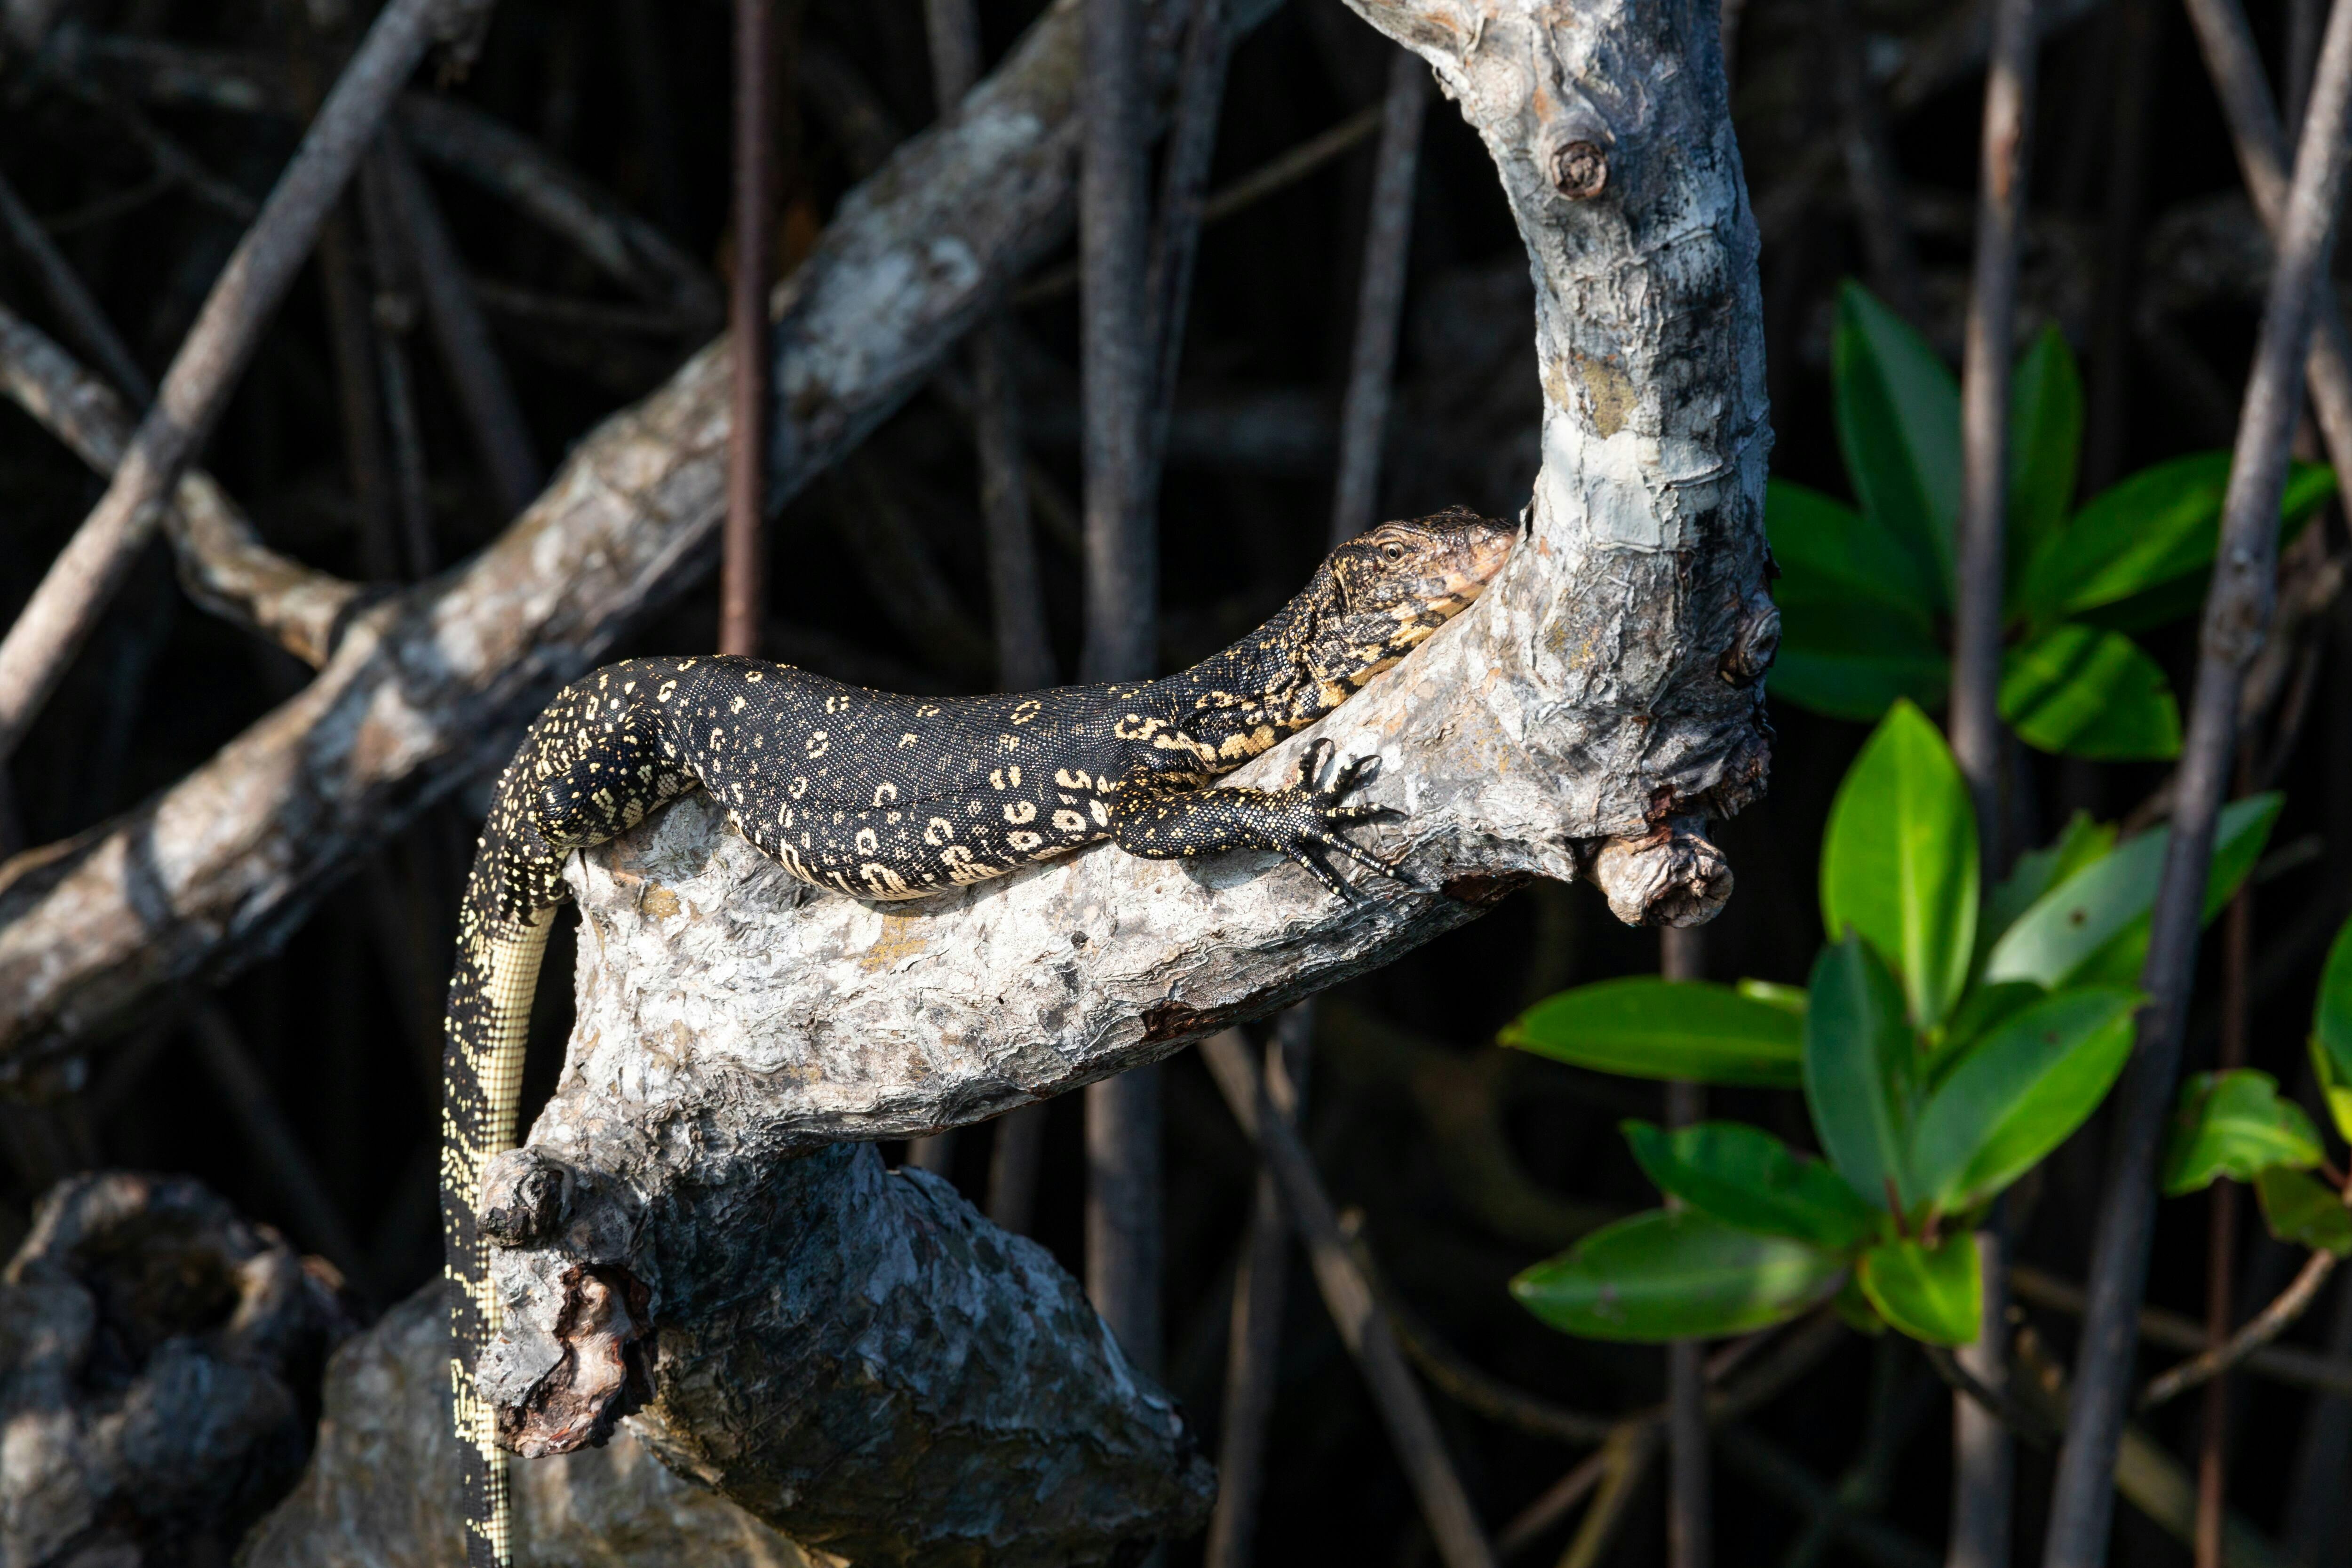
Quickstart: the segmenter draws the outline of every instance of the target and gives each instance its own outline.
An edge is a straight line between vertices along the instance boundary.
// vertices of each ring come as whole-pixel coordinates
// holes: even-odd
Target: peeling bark
[[[582,440],[540,499],[496,542],[453,572],[342,619],[332,653],[315,680],[172,789],[78,838],[28,851],[0,868],[0,1074],[14,1076],[64,1056],[183,979],[229,973],[293,928],[360,857],[397,833],[421,805],[506,760],[527,721],[562,683],[589,668],[626,628],[701,578],[711,563],[722,496],[728,429],[726,342],[697,353],[663,388]],[[1078,16],[1061,0],[947,122],[914,139],[843,203],[823,240],[776,295],[772,502],[778,504],[837,459],[929,377],[993,298],[1069,228]]]
[[[1465,921],[1528,877],[1591,879],[1626,921],[1684,924],[1706,920],[1730,892],[1730,873],[1702,828],[1759,794],[1769,757],[1759,679],[1778,642],[1760,521],[1767,434],[1755,240],[1727,111],[1712,8],[1694,5],[1358,4],[1371,20],[1424,55],[1494,155],[1533,261],[1545,435],[1526,542],[1479,603],[1320,725],[1233,776],[1238,785],[1286,783],[1315,739],[1381,763],[1366,798],[1402,813],[1361,837],[1413,884],[1344,903],[1274,856],[1147,862],[1106,846],[930,901],[881,908],[798,884],[727,829],[718,808],[691,797],[570,868],[584,920],[567,1068],[529,1144],[491,1167],[488,1202],[509,1215],[493,1274],[523,1331],[499,1357],[491,1395],[525,1413],[563,1365],[561,1328],[591,1306],[578,1281],[623,1276],[645,1288],[656,1351],[640,1426],[664,1452],[790,1532],[828,1491],[761,1480],[807,1435],[804,1414],[727,1398],[732,1369],[793,1362],[800,1323],[745,1318],[728,1289],[744,1238],[767,1224],[776,1179],[868,1157],[813,1150],[967,1123],[1160,1058],[1225,1024],[1272,1011]],[[849,1415],[877,1442],[892,1419],[879,1408]]]

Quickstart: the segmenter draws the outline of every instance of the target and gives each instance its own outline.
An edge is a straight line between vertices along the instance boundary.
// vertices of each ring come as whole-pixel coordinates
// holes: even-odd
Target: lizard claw
[[[1345,760],[1321,783],[1337,748],[1328,739],[1318,739],[1301,760],[1296,790],[1302,795],[1311,823],[1298,833],[1298,841],[1284,852],[1336,895],[1356,903],[1365,897],[1339,874],[1328,857],[1337,854],[1372,872],[1412,889],[1421,885],[1396,867],[1363,850],[1336,830],[1346,826],[1402,817],[1405,814],[1391,805],[1345,804],[1345,796],[1378,775],[1380,758],[1373,753]]]

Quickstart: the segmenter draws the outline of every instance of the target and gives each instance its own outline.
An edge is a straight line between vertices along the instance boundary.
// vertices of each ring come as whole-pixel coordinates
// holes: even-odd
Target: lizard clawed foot
[[[1361,901],[1365,896],[1340,876],[1328,857],[1340,855],[1369,870],[1412,889],[1421,885],[1394,866],[1364,851],[1336,830],[1349,825],[1397,818],[1405,814],[1391,806],[1346,804],[1345,796],[1379,775],[1379,757],[1374,753],[1349,759],[1330,771],[1328,781],[1319,784],[1337,749],[1328,739],[1318,739],[1301,760],[1296,785],[1289,793],[1306,820],[1295,823],[1281,847],[1281,853],[1308,871],[1331,893],[1351,902]]]

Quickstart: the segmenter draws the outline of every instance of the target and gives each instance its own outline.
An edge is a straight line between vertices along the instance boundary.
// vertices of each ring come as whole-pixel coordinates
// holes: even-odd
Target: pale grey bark
[[[730,1402],[697,1356],[730,1367],[794,1360],[793,1325],[745,1320],[721,1288],[728,1237],[796,1210],[764,1194],[782,1173],[811,1172],[825,1145],[961,1125],[1154,1060],[1230,1022],[1267,1013],[1464,921],[1527,877],[1592,879],[1622,920],[1678,925],[1706,920],[1729,893],[1729,872],[1699,827],[1759,793],[1769,756],[1759,681],[1777,640],[1760,523],[1767,436],[1755,242],[1726,107],[1711,6],[1360,2],[1360,10],[1425,57],[1494,155],[1533,261],[1546,458],[1521,547],[1483,601],[1318,728],[1234,775],[1239,784],[1287,783],[1312,738],[1381,762],[1368,796],[1403,814],[1363,837],[1413,880],[1344,903],[1271,856],[1150,863],[1107,846],[925,903],[879,907],[799,885],[730,831],[719,808],[693,796],[570,868],[583,920],[569,1062],[529,1145],[492,1167],[487,1197],[504,1236],[493,1269],[514,1321],[571,1326],[569,1340],[518,1341],[493,1385],[527,1444],[560,1446],[617,1407],[626,1378],[583,1405],[574,1367],[625,1365],[644,1321],[658,1331],[642,1424],[671,1455],[725,1454],[704,1473],[788,1534],[822,1498],[772,1479],[806,1435],[771,1409]]]
[[[664,387],[582,439],[536,502],[497,541],[461,567],[360,613],[349,606],[350,585],[296,572],[314,605],[297,618],[307,648],[335,637],[319,678],[173,788],[69,843],[34,849],[0,868],[0,1074],[58,1059],[192,974],[229,973],[282,935],[368,851],[395,835],[421,805],[504,762],[530,715],[636,621],[698,580],[711,563],[728,437],[724,340],[691,358]],[[938,370],[961,333],[1018,274],[1069,231],[1074,175],[1076,12],[1066,0],[1044,16],[952,121],[914,139],[842,204],[818,247],[780,291],[773,335],[779,415],[771,433],[776,500],[829,467]]]

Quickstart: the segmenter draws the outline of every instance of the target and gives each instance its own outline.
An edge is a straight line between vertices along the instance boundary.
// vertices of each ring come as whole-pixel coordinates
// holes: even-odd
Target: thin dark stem
[[[1176,104],[1163,153],[1159,205],[1147,271],[1146,351],[1155,357],[1147,444],[1145,495],[1153,496],[1166,449],[1211,169],[1232,41],[1222,0],[1192,0],[1178,76]]]
[[[2015,329],[2019,264],[2031,163],[2031,118],[2038,50],[2034,0],[1996,0],[1980,131],[1979,198],[1962,376],[1963,494],[1957,544],[1958,583],[1949,727],[1955,759],[1968,784],[1978,822],[1981,874],[1988,890],[2007,868],[2008,814],[2003,808],[2004,754],[2000,712],[2010,437],[2011,363]],[[1965,1396],[1952,1402],[1955,1452],[1953,1521],[1947,1553],[1948,1568],[1996,1568],[2009,1562],[2014,1453],[2000,1423]],[[1964,1352],[1970,1375],[1997,1389],[2006,1381],[2006,1324],[2001,1310],[2002,1237],[1996,1226],[1978,1237],[1989,1297],[1979,1340]]]
[[[1007,690],[1040,689],[1055,684],[1056,672],[1049,638],[1030,503],[1016,381],[1013,372],[1013,327],[1000,316],[982,322],[972,334],[973,423],[987,556],[998,685]],[[974,0],[926,0],[925,16],[936,100],[940,116],[946,118],[977,81],[982,61]],[[1001,1125],[998,1154],[1001,1159],[1034,1159],[1037,1140],[1005,1139],[1016,1124],[1010,1116]],[[1024,1174],[1008,1170],[1001,1177],[1025,1190],[1034,1190],[1034,1168]]]
[[[1263,1168],[1258,1174],[1240,1275],[1235,1283],[1218,1456],[1219,1490],[1202,1557],[1207,1568],[1248,1568],[1253,1561],[1255,1531],[1265,1482],[1265,1468],[1290,1251],[1290,1237],[1273,1175]],[[1281,1016],[1265,1052],[1265,1070],[1270,1082],[1288,1087],[1281,1096],[1292,1109],[1280,1114],[1295,1124],[1296,1109],[1305,1090],[1313,1022],[1313,1003],[1300,1004]]]
[[[344,463],[357,513],[362,568],[369,579],[383,582],[399,577],[391,459],[386,450],[381,378],[375,363],[375,335],[370,324],[369,291],[363,287],[352,218],[339,211],[322,226],[316,256],[327,310],[330,347],[334,365]]]
[[[1286,1214],[1301,1237],[1335,1327],[1362,1373],[1446,1568],[1492,1568],[1495,1557],[1395,1337],[1348,1247],[1332,1205],[1289,1118],[1297,1107],[1254,1068],[1241,1037],[1230,1031],[1202,1043],[1202,1053],[1226,1101],[1276,1179]]]
[[[403,141],[386,135],[371,162],[381,166],[392,214],[399,224],[415,261],[417,288],[436,345],[471,437],[503,515],[518,514],[539,493],[544,477],[510,379],[491,339],[478,300],[444,216]]]
[[[2140,1014],[2137,1047],[2117,1097],[2113,1159],[2093,1249],[2079,1379],[2053,1492],[2045,1568],[2095,1568],[2104,1560],[2112,1510],[2112,1470],[2122,1435],[2154,1206],[2156,1166],[2179,1066],[2215,820],[2229,784],[2241,677],[2268,626],[2274,587],[2276,521],[2319,284],[2326,275],[2352,123],[2352,3],[2332,9],[2304,131],[2233,457],[2215,572],[2206,605],[2192,705],[2179,771],[2172,827],[2141,984],[2151,999]]]
[[[1155,514],[1145,496],[1148,402],[1153,383],[1151,349],[1144,338],[1149,202],[1142,77],[1143,16],[1140,0],[1085,0],[1084,138],[1080,165],[1081,344],[1084,409],[1084,636],[1080,675],[1090,681],[1147,679],[1157,662],[1159,598]],[[1090,1298],[1133,1362],[1156,1373],[1161,1355],[1161,1119],[1159,1068],[1147,1066],[1086,1089],[1087,1171],[1086,1285]]]
[[[2141,1409],[2150,1408],[2203,1383],[2215,1382],[2253,1351],[2271,1342],[2296,1321],[2314,1301],[2339,1259],[2332,1252],[2314,1251],[2287,1288],[2243,1327],[2221,1342],[2152,1380],[2138,1400]]]
[[[1989,880],[2000,873],[2002,751],[1999,713],[2011,348],[2014,339],[2019,258],[2030,163],[2031,112],[2037,50],[2033,0],[1997,0],[1982,119],[1975,249],[1962,376],[1963,493],[1957,544],[1958,584],[1949,725],[1953,752],[1975,805],[1985,874]]]
[[[1416,54],[1400,48],[1391,58],[1367,225],[1348,384],[1342,409],[1331,536],[1334,542],[1362,533],[1376,522],[1379,477],[1391,404],[1410,247],[1420,143],[1430,83],[1430,69]]]
[[[2216,1374],[2206,1386],[2200,1438],[2195,1553],[2197,1568],[2222,1568],[2227,1500],[2227,1429],[2229,1408],[2227,1379]],[[2225,1072],[2243,1066],[2247,1059],[2252,889],[2250,884],[2233,897],[2225,920],[2220,1048],[2216,1067]],[[2221,1348],[2229,1340],[2233,1302],[2241,1194],[2235,1181],[2215,1181],[2209,1190],[2206,1325],[2209,1352]],[[2249,759],[2242,754],[2238,765],[2239,794],[2244,795],[2250,773]]]
[[[165,500],[213,427],[268,321],[402,85],[429,46],[448,0],[392,0],[376,18],[251,226],[225,266],[100,501],[86,518],[0,643],[0,756],[13,752],[161,519]]]
[[[1707,1568],[1713,1559],[1711,1483],[1704,1342],[1688,1339],[1667,1346],[1669,1487],[1667,1534],[1669,1568]],[[1661,973],[1670,981],[1691,982],[1705,979],[1704,929],[1667,927],[1661,930]],[[1685,1127],[1704,1120],[1706,1090],[1700,1083],[1673,1082],[1665,1086],[1665,1122],[1668,1127]]]
[[[383,169],[380,149],[362,165],[361,184],[371,272],[375,285],[370,314],[391,455],[392,490],[406,577],[420,581],[435,571],[436,553],[429,512],[426,465],[410,343],[417,315],[418,269]]]
[[[268,1080],[247,1048],[233,1023],[216,1003],[208,998],[197,1001],[189,1010],[188,1020],[199,1059],[226,1100],[233,1119],[299,1233],[339,1268],[357,1279],[364,1259],[341,1216],[327,1195],[326,1184],[297,1138]]]
[[[767,281],[771,270],[770,173],[773,146],[773,0],[735,0],[733,193],[734,256],[729,299],[731,363],[731,418],[720,591],[719,652],[755,657],[765,603],[765,455],[769,392]]]
[[[2120,0],[2112,16],[2117,37],[2112,132],[2097,265],[2098,294],[2094,307],[2088,404],[2082,467],[2084,493],[2097,493],[2121,475],[2132,399],[2133,306],[2137,291],[2148,134],[2155,91],[2164,0]]]
[[[1148,210],[1140,0],[1087,0],[1079,222],[1082,270],[1082,386],[1085,419],[1085,637],[1081,675],[1087,680],[1135,679],[1150,676],[1157,661],[1157,546],[1151,510],[1142,501],[1147,403],[1153,382],[1150,345],[1143,340]]]
[[[2274,247],[2281,247],[2288,201],[2288,146],[2247,20],[2238,0],[2185,0],[2208,72],[2224,110],[2242,180]],[[2352,472],[2352,341],[2333,287],[2323,282],[2315,308],[2316,321],[2306,374],[2310,393],[2310,411],[2319,428],[2331,462],[2341,472]]]
[[[77,273],[5,177],[0,177],[0,226],[35,273],[57,313],[121,392],[135,405],[144,406],[153,396],[152,385]]]
[[[1047,1107],[1041,1103],[1012,1110],[997,1120],[992,1150],[987,1213],[992,1223],[1016,1234],[1028,1234],[1034,1218],[1034,1200],[1047,1114]]]
[[[1898,313],[1916,322],[1923,308],[1919,267],[1885,114],[1863,57],[1864,35],[1848,0],[1815,0],[1816,24],[1830,71],[1837,114],[1836,142],[1843,160],[1855,223],[1860,229],[1872,284]]]

